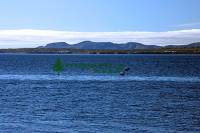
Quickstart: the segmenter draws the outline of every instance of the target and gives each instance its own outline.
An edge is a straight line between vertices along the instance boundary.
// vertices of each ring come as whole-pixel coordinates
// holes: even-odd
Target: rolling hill
[[[135,42],[121,43],[121,44],[109,42],[96,42],[88,41],[84,41],[76,44],[73,44],[71,45],[65,42],[60,42],[50,43],[45,46],[40,46],[37,48],[72,48],[79,49],[96,50],[125,50],[142,49],[157,49],[161,48],[160,46],[152,45],[146,45],[139,43]]]

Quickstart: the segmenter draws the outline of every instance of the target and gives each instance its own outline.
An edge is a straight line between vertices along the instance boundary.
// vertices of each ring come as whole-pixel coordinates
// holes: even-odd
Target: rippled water
[[[157,133],[164,132],[196,133],[200,132],[200,56],[196,55],[25,55],[3,54],[0,57],[0,132],[17,133],[37,132],[42,133],[73,132],[87,132],[91,133],[96,132],[120,133],[137,132]],[[70,69],[68,67],[59,77],[52,71],[52,67],[57,57],[60,57],[64,63],[102,63],[123,64],[129,66],[131,69],[127,76],[119,76],[119,73],[95,73],[89,70]]]

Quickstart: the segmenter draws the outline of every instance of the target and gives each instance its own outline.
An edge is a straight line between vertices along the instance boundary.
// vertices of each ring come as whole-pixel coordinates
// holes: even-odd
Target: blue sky
[[[91,32],[91,36],[95,32],[117,32],[121,35],[121,32],[154,32],[159,34],[161,32],[164,34],[169,31],[175,31],[188,30],[190,33],[192,29],[200,29],[200,0],[0,0],[0,34],[6,37],[0,39],[0,47],[14,47],[24,47],[27,43],[26,47],[31,47],[52,41],[64,41],[72,43],[84,39],[97,40],[90,37],[89,38],[85,38],[80,35],[76,41],[71,38],[67,38],[61,37],[62,39],[55,38],[54,40],[36,41],[27,40],[26,42],[20,41],[19,36],[21,34],[22,30],[30,33],[33,32],[40,32],[37,30],[43,30],[44,34],[48,31],[48,33],[55,31],[54,34],[58,31],[73,32]],[[124,35],[124,38],[130,38],[122,41],[138,41],[133,37]],[[31,35],[25,38],[31,38],[35,35]],[[98,41],[110,40],[103,37],[104,40],[100,40]],[[195,41],[199,39],[198,37],[196,40],[191,40],[187,42]],[[146,44],[154,43],[153,41]],[[15,36],[10,36],[15,33]],[[114,38],[110,41],[115,41]],[[176,44],[183,44],[181,42]],[[74,34],[69,36],[75,36]],[[159,45],[165,45],[164,43]],[[18,45],[23,43],[23,45]]]
[[[200,28],[200,19],[200,0],[1,0],[0,7],[0,29],[45,29],[58,30],[81,31],[159,31],[174,30],[186,28]],[[180,26],[185,24],[195,24],[188,26],[182,27]]]

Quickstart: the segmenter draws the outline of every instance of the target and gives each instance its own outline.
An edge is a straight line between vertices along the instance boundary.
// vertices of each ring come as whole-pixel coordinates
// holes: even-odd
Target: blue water
[[[30,55],[0,54],[0,132],[5,133],[84,133],[94,133],[98,132],[113,133],[132,133],[136,132],[147,133],[200,133],[200,55]],[[59,76],[52,71],[52,67],[58,57],[62,59],[63,63],[102,63],[123,64],[129,66],[131,69],[126,76],[119,76],[119,73],[96,73],[92,71],[66,68],[64,72]]]

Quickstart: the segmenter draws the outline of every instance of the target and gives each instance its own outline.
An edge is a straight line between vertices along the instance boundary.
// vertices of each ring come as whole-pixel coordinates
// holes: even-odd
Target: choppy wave
[[[153,76],[146,77],[144,76],[107,76],[108,75],[103,76],[81,75],[75,75],[67,76],[59,75],[61,76],[55,75],[17,75],[8,74],[4,75],[0,75],[0,80],[30,80],[35,81],[33,80],[40,81],[46,81],[44,80],[51,81],[55,80],[68,81],[166,81],[183,82],[200,82],[200,77],[171,77]]]

